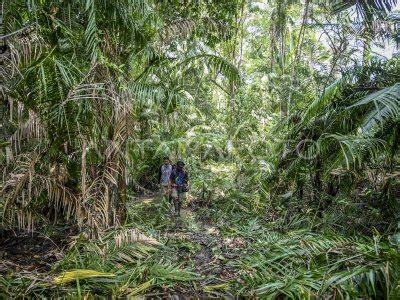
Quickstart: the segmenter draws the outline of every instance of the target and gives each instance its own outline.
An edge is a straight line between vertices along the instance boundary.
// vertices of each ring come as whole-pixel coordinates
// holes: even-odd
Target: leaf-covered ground
[[[3,254],[0,286],[4,295],[63,296],[132,296],[145,295],[149,297],[191,296],[204,297],[238,296],[253,296],[302,298],[308,296],[333,296],[337,298],[358,295],[387,297],[398,292],[392,284],[398,265],[398,253],[376,237],[372,239],[340,235],[334,232],[321,233],[309,228],[302,228],[301,222],[286,224],[280,219],[272,222],[239,207],[229,212],[220,208],[218,203],[204,207],[201,202],[189,197],[179,218],[174,218],[168,203],[162,201],[156,193],[133,200],[129,212],[130,223],[121,229],[115,229],[105,233],[98,239],[89,241],[85,233],[65,237],[55,236],[44,237],[37,235],[15,239],[12,232],[7,232],[0,242],[7,247]],[[138,230],[146,236],[139,235]]]

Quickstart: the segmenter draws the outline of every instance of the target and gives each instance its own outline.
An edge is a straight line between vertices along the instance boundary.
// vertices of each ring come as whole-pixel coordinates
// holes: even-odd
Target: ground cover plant
[[[400,3],[396,0],[345,1],[278,0],[249,1],[59,0],[4,0],[1,7],[0,28],[0,213],[0,296],[6,298],[26,297],[39,298],[207,298],[238,297],[272,299],[394,299],[400,298],[400,169],[399,165],[400,109],[400,56],[398,51],[400,20]],[[159,172],[166,156],[176,165],[175,174],[181,174],[181,160],[188,175],[188,187],[179,216],[173,204],[178,200],[180,178],[168,175],[168,184],[176,184],[176,199],[171,202],[160,192]]]

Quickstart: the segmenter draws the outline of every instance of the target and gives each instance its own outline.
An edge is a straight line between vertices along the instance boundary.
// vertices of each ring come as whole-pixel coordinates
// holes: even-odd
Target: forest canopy
[[[400,2],[396,0],[3,0],[0,15],[0,297],[258,297],[276,299],[331,298],[395,299],[400,297]],[[158,174],[163,172],[179,175],[183,168],[185,187],[168,173],[167,183],[164,186]]]

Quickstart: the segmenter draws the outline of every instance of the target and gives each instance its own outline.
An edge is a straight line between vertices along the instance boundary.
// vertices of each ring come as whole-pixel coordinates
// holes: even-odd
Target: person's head
[[[183,161],[184,160],[178,160],[176,165],[178,170],[182,170],[184,168],[185,164]]]
[[[163,159],[164,163],[164,165],[166,165],[170,164],[169,156],[168,158],[166,155]]]

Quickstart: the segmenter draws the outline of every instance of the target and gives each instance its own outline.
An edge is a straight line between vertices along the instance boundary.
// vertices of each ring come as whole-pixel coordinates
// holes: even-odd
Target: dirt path
[[[203,277],[199,285],[205,289],[213,289],[217,286],[229,285],[229,281],[235,278],[235,273],[229,263],[231,259],[241,255],[237,251],[238,241],[230,239],[223,238],[218,227],[203,218],[200,217],[195,209],[185,204],[181,211],[181,216],[175,219],[175,227],[168,230],[164,233],[171,237],[172,241],[178,240],[183,244],[178,253],[179,259],[183,262],[191,261],[194,267],[194,271]],[[161,203],[162,197],[158,194],[145,196],[140,198],[141,202],[147,205],[156,205]]]

